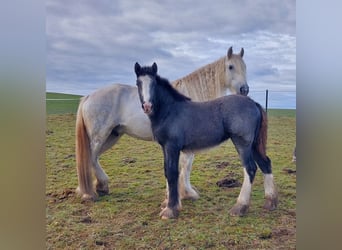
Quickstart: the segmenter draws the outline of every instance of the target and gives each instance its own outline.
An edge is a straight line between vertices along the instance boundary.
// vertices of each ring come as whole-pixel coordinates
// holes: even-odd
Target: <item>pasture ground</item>
[[[292,161],[292,152],[296,142],[295,137],[296,124],[295,111],[269,110],[268,154],[272,161],[274,174],[279,193],[279,207],[275,211],[267,212],[262,209],[264,198],[263,179],[260,169],[257,173],[253,188],[249,213],[244,217],[231,217],[228,212],[238,197],[240,187],[230,188],[217,187],[216,182],[228,177],[243,182],[243,173],[239,159],[232,143],[229,141],[211,150],[196,155],[191,176],[191,182],[199,191],[200,199],[196,201],[183,201],[179,219],[164,221],[159,218],[160,204],[164,200],[165,184],[162,164],[163,158],[158,143],[137,140],[125,135],[112,149],[103,154],[100,161],[110,180],[110,194],[101,198],[95,203],[90,202],[82,203],[74,191],[77,186],[77,179],[74,148],[75,144],[75,104],[57,108],[53,104],[47,105],[46,144],[46,226],[47,233],[46,244],[47,249],[296,249],[296,165]],[[54,107],[58,112],[51,111]]]

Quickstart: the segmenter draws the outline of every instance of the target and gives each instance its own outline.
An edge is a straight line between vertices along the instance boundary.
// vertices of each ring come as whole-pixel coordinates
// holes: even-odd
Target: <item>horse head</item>
[[[243,59],[244,51],[242,47],[239,54],[233,54],[233,50],[231,46],[227,52],[226,60],[225,61],[226,83],[227,87],[234,92],[236,92],[233,94],[239,94],[247,96],[249,92],[249,87],[247,83],[246,76],[246,65]]]
[[[155,61],[151,67],[146,67],[148,66],[141,67],[138,62],[136,62],[134,67],[137,78],[136,84],[138,88],[139,96],[144,112],[148,115],[152,113],[151,91],[152,85],[153,84],[155,83],[158,69],[156,64]]]

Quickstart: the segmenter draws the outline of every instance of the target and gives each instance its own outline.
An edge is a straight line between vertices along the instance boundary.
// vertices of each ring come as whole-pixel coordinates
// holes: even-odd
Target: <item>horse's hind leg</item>
[[[95,184],[97,193],[101,196],[106,195],[109,193],[109,189],[108,185],[109,179],[107,175],[102,168],[99,162],[99,159],[100,155],[112,147],[118,140],[121,136],[112,134],[108,136],[106,140],[100,139],[95,140],[92,144],[92,158],[96,180]]]
[[[243,148],[238,146],[234,143],[239,153],[242,163],[244,167],[244,179],[242,187],[236,203],[231,209],[230,211],[230,215],[235,216],[241,216],[245,215],[248,211],[250,203],[250,197],[252,189],[252,185],[255,175],[257,168],[257,167],[253,159],[252,154],[250,147],[243,147]]]
[[[277,190],[275,186],[272,172],[271,161],[267,156],[263,157],[257,150],[255,150],[253,156],[259,167],[263,173],[264,177],[265,200],[264,207],[267,210],[275,210],[278,204],[278,194]]]
[[[108,183],[109,179],[107,175],[103,170],[99,162],[99,157],[101,153],[102,141],[97,140],[96,142],[92,143],[92,161],[94,168],[94,173],[96,178],[95,185],[97,193],[101,196],[109,193]]]

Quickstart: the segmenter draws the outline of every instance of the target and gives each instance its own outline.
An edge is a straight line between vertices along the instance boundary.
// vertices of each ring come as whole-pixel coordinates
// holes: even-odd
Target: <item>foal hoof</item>
[[[232,216],[241,216],[239,217],[246,215],[248,211],[249,207],[248,205],[245,205],[237,203],[230,209],[229,214]]]
[[[272,197],[267,197],[266,196],[265,201],[263,208],[266,210],[271,211],[276,209],[278,204],[278,198],[276,197],[270,198]]]
[[[180,212],[176,209],[172,209],[168,207],[165,208],[161,211],[159,215],[161,216],[161,219],[172,219],[178,217],[179,213]]]

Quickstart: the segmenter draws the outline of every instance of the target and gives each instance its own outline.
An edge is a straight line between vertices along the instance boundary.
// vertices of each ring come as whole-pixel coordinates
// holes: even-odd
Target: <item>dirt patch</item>
[[[291,210],[286,210],[284,215],[281,216],[279,220],[279,226],[272,229],[271,234],[271,239],[274,243],[274,245],[281,246],[286,246],[295,245],[296,237],[296,210],[294,209],[289,209]],[[294,248],[285,248],[280,247],[279,249],[296,249]]]
[[[75,197],[75,193],[74,189],[68,188],[67,188],[60,192],[61,193],[50,192],[46,194],[49,199],[50,197],[50,202],[54,203],[61,202],[69,198],[74,197]]]
[[[136,162],[137,160],[135,158],[127,157],[122,160],[124,164],[131,164]]]
[[[216,182],[216,185],[219,187],[224,188],[228,188],[241,187],[241,183],[238,180],[231,178],[228,177]]]
[[[287,168],[283,168],[283,172],[284,172],[288,174],[296,174],[296,170],[294,169]]]
[[[221,169],[222,169],[230,165],[230,163],[228,162],[221,162],[216,164],[216,168]]]

